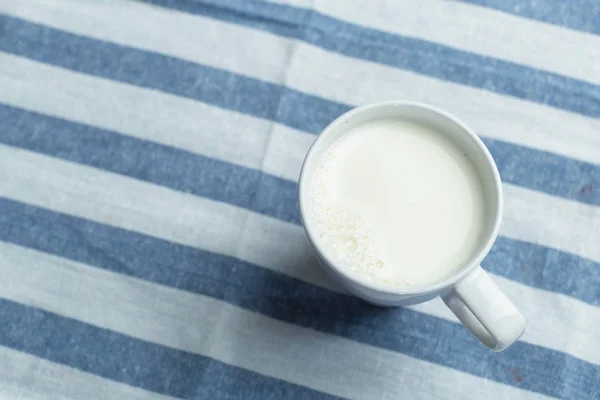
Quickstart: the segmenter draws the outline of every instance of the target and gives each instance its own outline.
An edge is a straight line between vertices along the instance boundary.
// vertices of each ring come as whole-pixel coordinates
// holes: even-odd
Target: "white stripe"
[[[432,78],[383,65],[348,57],[303,44],[298,44],[295,54],[296,63],[289,73],[286,84],[299,90],[335,101],[356,105],[391,99],[407,99],[429,103],[453,113],[482,136],[551,152],[593,163],[600,164],[600,137],[594,133],[600,130],[600,119],[589,118],[562,110],[499,94]],[[343,74],[332,72],[342,70]]]
[[[265,268],[333,290],[339,290],[324,273],[318,265],[300,227],[229,205],[197,197],[115,174],[14,148],[0,145],[0,196],[109,225],[131,230],[177,243],[235,257]],[[588,361],[600,363],[600,354],[589,351],[589,346],[600,334],[600,309],[567,296],[528,287],[519,283],[496,277],[502,287],[529,318],[529,327],[523,339],[527,342],[565,352]],[[455,321],[440,300],[414,307],[435,316]],[[231,221],[246,221],[244,226]]]
[[[501,230],[503,236],[536,243],[588,258],[600,263],[600,207],[593,206],[555,197],[542,193],[515,186],[504,184],[505,212]]]
[[[289,87],[332,100],[357,105],[380,100],[403,98],[430,103],[454,113],[483,136],[553,152],[593,163],[600,163],[600,137],[594,133],[600,130],[600,120],[591,118],[488,91],[439,80],[403,70],[331,53],[315,47],[257,30],[165,9],[157,8],[134,2],[116,12],[112,1],[93,2],[77,4],[34,0],[0,7],[5,13],[76,33],[173,56],[280,84],[285,71],[285,84]],[[144,25],[131,25],[130,20],[137,20],[144,14]],[[171,26],[168,36],[163,34],[165,26]],[[73,18],[74,13],[80,13],[81,18]],[[177,43],[186,43],[180,48]]]
[[[210,357],[225,363],[343,397],[380,399],[388,396],[427,399],[441,395],[468,399],[529,399],[546,397],[397,353],[271,319],[263,316],[211,298],[177,290],[94,268],[68,260],[5,243],[0,243],[0,250],[6,257],[0,268],[3,278],[0,284],[0,295],[6,298],[150,342]],[[422,390],[426,384],[428,391]]]
[[[260,169],[273,122],[161,92],[92,76],[40,63],[16,56],[0,52],[0,102],[121,133],[223,160],[234,160],[237,164],[250,168]],[[289,128],[284,128],[286,139],[299,134],[303,145],[300,149],[303,153],[315,137]],[[277,174],[287,178],[291,176],[296,179],[298,172],[288,166],[290,162],[282,162],[286,157],[283,153]]]
[[[260,168],[263,154],[268,141],[271,122],[176,96],[95,77],[46,65],[0,52],[0,101],[31,110],[110,130],[124,133],[134,137],[221,159],[231,159],[248,168]],[[239,128],[244,127],[243,133]]]
[[[91,399],[104,400],[126,399],[131,400],[162,400],[175,399],[172,397],[158,394],[110,380],[24,353],[8,348],[0,346],[0,399],[15,400],[43,400],[56,399],[87,400]],[[11,265],[6,259],[2,258],[0,264],[0,268],[4,269]],[[18,269],[23,265],[11,264]],[[5,246],[0,243],[1,249]]]
[[[455,1],[439,0],[402,1],[390,0],[381,0],[375,4],[369,0],[351,0],[342,2],[311,0],[276,0],[275,2],[313,9],[340,20],[365,27],[438,43],[463,50],[509,61],[595,83],[600,85],[600,37],[592,34],[572,30],[473,5]]]
[[[304,156],[314,139],[312,135],[277,124],[175,96],[49,66],[22,58],[0,53],[0,101],[35,111],[115,131],[142,139],[160,143],[251,168],[259,168],[273,175],[296,181]],[[507,237],[552,247],[600,262],[600,225],[600,208],[505,184],[506,211],[502,234]],[[586,225],[590,229],[580,229]]]
[[[135,231],[174,242],[242,259],[254,264],[330,288],[334,285],[322,270],[314,267],[316,261],[299,226],[268,217],[240,208],[151,184],[146,182],[0,144],[0,195],[30,204],[105,224]],[[239,223],[231,222],[246,221],[246,229]]]

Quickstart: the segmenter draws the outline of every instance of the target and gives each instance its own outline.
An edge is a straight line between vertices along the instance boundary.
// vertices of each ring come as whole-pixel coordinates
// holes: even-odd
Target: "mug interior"
[[[489,152],[483,143],[473,132],[457,119],[446,113],[433,107],[418,103],[394,101],[374,104],[356,108],[344,114],[328,125],[315,141],[308,153],[304,162],[299,182],[299,195],[301,218],[309,239],[322,259],[326,262],[339,274],[362,286],[381,292],[403,294],[432,292],[450,285],[459,280],[479,264],[489,251],[497,235],[502,214],[502,190],[498,170]],[[315,223],[305,206],[309,201],[310,184],[321,158],[331,145],[353,127],[369,122],[389,118],[402,119],[428,126],[447,136],[458,147],[466,153],[467,157],[474,166],[482,185],[485,204],[485,218],[482,231],[477,240],[477,245],[471,255],[451,276],[427,286],[395,287],[378,282],[358,281],[350,276],[332,260],[325,255],[314,233],[313,227]]]

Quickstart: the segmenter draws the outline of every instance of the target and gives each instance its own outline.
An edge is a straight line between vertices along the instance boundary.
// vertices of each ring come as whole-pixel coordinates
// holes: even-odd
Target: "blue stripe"
[[[482,346],[460,325],[438,318],[403,308],[384,309],[371,306],[351,296],[334,292],[290,278],[236,259],[169,242],[128,231],[107,226],[0,198],[0,240],[54,254],[104,269],[215,298],[279,320],[347,338],[359,342],[403,353],[413,357],[460,370],[505,384],[553,396],[569,399],[580,399],[600,389],[597,366],[563,353],[530,344],[519,342],[501,354],[490,352]],[[512,373],[513,368],[518,369],[521,380],[516,382]],[[304,268],[316,268],[314,264]]]
[[[18,109],[0,104],[0,143],[16,146],[150,182],[184,192],[224,202],[299,224],[296,184],[261,172],[194,154],[185,151],[119,134],[93,127]]]
[[[541,1],[529,0],[461,0],[466,2],[491,8],[516,15],[544,22],[598,35],[600,35],[600,2],[597,0],[579,0],[575,1],[555,0],[545,0]]]
[[[0,104],[0,143],[16,146],[124,175],[174,189],[241,207],[285,221],[300,224],[296,183],[264,173],[194,154],[185,151],[84,125],[26,111]],[[590,281],[600,282],[600,264],[586,259],[540,246],[501,238],[484,264],[490,271],[527,285],[568,295],[592,304],[600,304],[600,285],[590,285]],[[506,151],[506,157],[513,157],[512,152]],[[501,164],[510,166],[509,161]]]
[[[228,365],[207,357],[158,345],[106,330],[71,319],[0,298],[0,319],[4,327],[0,331],[0,345],[8,347],[116,381],[166,395],[184,398],[205,399],[268,399],[272,400],[289,399],[331,399],[338,398],[303,387]]]
[[[600,205],[600,166],[576,160],[556,154],[522,146],[518,146],[505,142],[482,137],[483,141],[488,148],[497,164],[503,182],[546,193],[551,195],[592,205]],[[485,135],[485,131],[480,133]]]
[[[439,44],[368,28],[336,19],[312,10],[265,2],[249,2],[242,0],[225,0],[196,2],[192,1],[160,0],[143,0],[149,3],[263,30],[302,41],[336,53],[408,70],[421,74],[535,102],[595,117],[600,117],[600,87],[587,82],[518,64],[460,50]]]
[[[570,296],[595,306],[600,306],[600,263],[551,248],[526,242],[506,238],[499,236],[490,252],[481,265],[486,269],[495,274],[529,286]]]

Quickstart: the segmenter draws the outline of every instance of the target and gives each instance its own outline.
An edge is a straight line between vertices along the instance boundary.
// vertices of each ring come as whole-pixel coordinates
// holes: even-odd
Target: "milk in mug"
[[[393,287],[426,286],[443,280],[457,272],[471,256],[478,244],[478,237],[483,230],[485,209],[484,194],[480,179],[469,159],[449,138],[428,126],[400,119],[385,119],[362,124],[351,129],[333,143],[320,159],[310,189],[310,198],[307,210],[315,222],[316,232],[325,255],[358,280],[376,282]]]

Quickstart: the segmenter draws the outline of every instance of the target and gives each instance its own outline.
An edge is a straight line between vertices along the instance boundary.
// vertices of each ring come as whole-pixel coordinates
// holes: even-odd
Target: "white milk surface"
[[[350,130],[333,144],[320,160],[311,186],[309,211],[316,223],[316,233],[326,255],[347,270],[348,274],[362,281],[378,282],[395,286],[425,286],[442,280],[460,268],[473,252],[484,222],[484,203],[482,186],[473,166],[459,148],[442,134],[426,126],[402,120],[391,119],[366,123]]]

